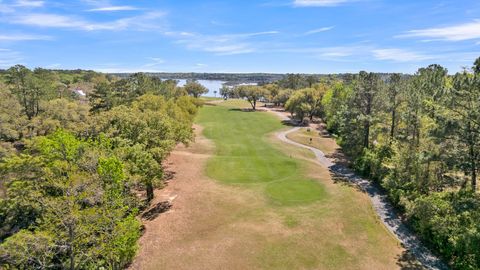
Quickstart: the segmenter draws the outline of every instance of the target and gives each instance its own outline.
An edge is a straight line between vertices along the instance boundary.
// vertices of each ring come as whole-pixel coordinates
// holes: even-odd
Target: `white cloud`
[[[352,2],[352,0],[294,0],[293,5],[297,7],[322,7],[335,6],[349,2]]]
[[[372,50],[373,55],[376,59],[381,60],[388,60],[398,62],[411,62],[427,60],[431,59],[434,57],[407,50],[395,48],[391,48],[389,49],[376,49]]]
[[[131,6],[103,6],[105,7],[101,7],[87,10],[87,11],[94,12],[106,12],[123,11],[128,11],[139,10],[139,8]]]
[[[88,28],[89,24],[85,21],[80,20],[75,18],[61,15],[53,14],[39,13],[30,14],[22,15],[14,17],[11,22],[19,24],[34,26],[46,27],[67,28]]]
[[[36,35],[16,34],[10,34],[12,35],[4,34],[0,34],[0,41],[21,41],[40,40],[52,40],[52,37],[48,36],[40,35]]]
[[[47,64],[46,68],[51,69],[57,69],[61,67],[62,65],[59,63],[56,63],[48,65]]]
[[[128,17],[108,22],[91,22],[78,17],[46,13],[30,13],[11,17],[7,22],[18,24],[41,27],[58,28],[68,28],[89,31],[96,31],[105,30],[118,31],[128,29],[138,30],[153,29],[160,27],[160,25],[152,20],[154,20],[162,17],[166,14],[162,12],[151,12],[141,15],[132,17]]]
[[[366,47],[358,46],[334,46],[332,47],[324,47],[304,48],[282,49],[278,50],[278,52],[296,53],[300,53],[312,55],[319,59],[332,60],[339,60],[343,58],[349,57],[354,55],[363,54],[367,49]]]
[[[28,0],[17,0],[15,4],[12,6],[25,7],[40,7],[44,6],[45,2],[44,1]]]
[[[334,28],[335,27],[332,26],[328,27],[324,27],[316,29],[311,30],[304,33],[306,34],[303,35],[310,35],[323,32],[328,31]]]
[[[433,39],[452,41],[460,41],[480,38],[480,19],[473,22],[444,27],[432,28],[413,30],[409,31],[403,34],[396,37],[425,37]]]
[[[13,51],[9,49],[0,49],[0,68],[8,68],[17,64],[23,64],[20,62],[24,59],[23,57],[19,52]]]
[[[275,35],[279,33],[278,31],[266,31],[262,32],[258,32],[234,34],[214,35],[205,35],[190,33],[187,35],[180,33],[168,32],[167,35],[175,37],[178,37],[177,43],[185,45],[188,49],[209,52],[219,55],[231,55],[251,53],[257,51],[257,42],[253,39],[267,35]]]
[[[218,55],[230,55],[243,54],[250,53],[255,51],[255,49],[250,47],[248,44],[235,44],[233,45],[218,45],[210,47],[204,47],[203,49],[204,51],[216,53]]]
[[[133,68],[114,67],[108,68],[104,68],[100,67],[98,68],[93,68],[94,71],[105,73],[129,73],[148,72],[154,73],[157,72],[165,72],[165,70],[153,69],[147,69],[143,67]]]
[[[150,63],[148,63],[142,66],[147,68],[157,66],[165,63],[165,60],[161,59],[163,58],[153,57],[148,57],[150,58],[146,58],[152,62]]]
[[[43,7],[45,3],[44,1],[32,0],[23,0],[11,1],[6,3],[0,0],[0,13],[15,13],[17,8],[36,8]]]
[[[201,63],[198,63],[194,65],[197,67],[206,67],[209,65]]]

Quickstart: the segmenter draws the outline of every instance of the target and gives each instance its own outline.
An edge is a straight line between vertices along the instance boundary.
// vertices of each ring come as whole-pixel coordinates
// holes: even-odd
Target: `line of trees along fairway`
[[[480,60],[477,60],[473,68],[451,76],[447,76],[447,70],[437,64],[420,69],[412,76],[405,76],[394,74],[387,76],[371,73],[361,72],[349,83],[336,82],[331,85],[322,100],[322,116],[330,131],[337,135],[337,141],[352,159],[354,168],[360,173],[381,185],[386,191],[390,199],[405,215],[411,226],[416,230],[423,240],[444,257],[454,269],[480,269],[480,197],[477,192],[477,179],[480,145]]]
[[[198,100],[189,96],[184,88],[177,87],[175,81],[162,81],[140,73],[124,79],[86,71],[75,71],[67,72],[38,69],[32,71],[22,66],[14,66],[0,76],[0,173],[1,177],[0,212],[0,265],[8,269],[122,269],[132,260],[136,252],[141,225],[137,218],[139,210],[147,206],[153,197],[154,187],[163,187],[163,170],[162,163],[177,143],[187,144],[193,139],[192,122],[200,104]],[[88,99],[75,93],[79,90],[86,92]]]
[[[225,97],[237,97],[249,100],[254,110],[258,100],[284,106],[300,123],[318,117],[322,118],[345,152],[352,160],[352,165],[359,173],[377,183],[384,189],[392,203],[403,213],[410,225],[431,248],[438,253],[455,269],[480,269],[480,199],[477,184],[480,156],[480,58],[475,61],[473,68],[449,76],[447,70],[440,65],[431,65],[420,69],[413,75],[370,73],[362,71],[357,74],[323,77],[289,74],[279,81],[261,86],[222,88],[221,95]],[[251,98],[246,88],[259,94]]]

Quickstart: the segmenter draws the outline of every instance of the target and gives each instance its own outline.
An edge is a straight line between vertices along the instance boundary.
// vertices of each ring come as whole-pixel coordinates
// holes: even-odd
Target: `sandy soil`
[[[251,269],[253,261],[243,259],[256,253],[256,248],[262,246],[256,241],[264,241],[266,236],[270,233],[281,233],[275,229],[281,227],[267,220],[256,220],[257,209],[261,209],[264,199],[251,191],[241,187],[223,185],[206,177],[204,171],[206,161],[210,156],[213,150],[213,144],[201,135],[201,127],[196,126],[196,142],[189,147],[179,146],[172,153],[167,162],[167,170],[175,173],[167,187],[161,190],[157,190],[153,205],[165,200],[173,200],[173,207],[168,211],[161,214],[153,220],[143,220],[145,227],[145,232],[139,242],[140,248],[136,258],[129,269]],[[250,239],[259,239],[254,241]]]

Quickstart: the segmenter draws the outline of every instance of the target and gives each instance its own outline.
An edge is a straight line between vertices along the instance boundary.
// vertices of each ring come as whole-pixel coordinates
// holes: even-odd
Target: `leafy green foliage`
[[[42,69],[30,70],[22,66],[15,66],[5,72],[6,84],[0,84],[0,174],[2,181],[0,199],[0,266],[7,269],[122,269],[135,257],[141,224],[136,218],[139,207],[144,207],[140,200],[139,191],[146,188],[147,204],[153,197],[153,189],[163,185],[163,173],[162,162],[177,143],[187,144],[193,140],[192,122],[202,102],[187,95],[184,89],[178,88],[175,81],[164,81],[139,73],[124,79],[102,75],[89,71],[54,71]],[[87,92],[90,103],[74,92],[78,89]]]
[[[304,119],[307,115],[311,121],[315,116],[322,116],[322,98],[325,93],[327,89],[326,85],[322,84],[317,84],[312,88],[308,88],[296,91],[290,96],[288,100],[285,104],[285,109],[296,115],[297,119],[303,122]]]
[[[250,104],[251,105],[253,110],[256,110],[256,106],[258,101],[266,96],[268,93],[263,87],[251,85],[241,85],[234,88],[234,92],[237,97],[246,99]]]
[[[456,269],[476,269],[480,268],[479,237],[480,198],[477,193],[477,180],[480,146],[479,134],[480,126],[480,74],[477,60],[471,72],[465,71],[448,77],[447,70],[436,64],[421,69],[413,76],[405,76],[394,74],[382,78],[375,74],[362,72],[348,84],[335,83],[327,92],[322,101],[328,128],[336,134],[342,147],[354,160],[353,165],[357,171],[382,185],[393,203],[405,212],[413,227],[426,242],[436,250]]]
[[[125,179],[122,164],[116,157],[110,156],[108,152],[102,153],[104,157],[98,156],[94,162],[98,164],[93,171],[83,164],[84,158],[91,151],[92,143],[78,140],[70,133],[59,130],[46,137],[38,137],[30,147],[31,153],[20,159],[16,158],[7,159],[2,167],[8,173],[7,178],[8,182],[7,197],[2,201],[6,218],[12,224],[25,224],[23,230],[10,237],[1,245],[2,257],[6,259],[5,263],[16,268],[39,268],[47,264],[52,265],[59,264],[69,268],[87,268],[91,266],[120,267],[130,260],[135,251],[135,241],[138,237],[139,225],[123,218],[136,213],[136,209],[127,207],[126,198],[133,196],[124,186]],[[31,171],[30,167],[36,166],[38,171],[34,178],[18,177],[19,167],[27,168],[29,176]],[[19,206],[33,214],[19,216],[17,212],[7,211],[12,205]],[[102,245],[109,245],[111,250],[95,250]],[[27,239],[33,240],[37,245],[19,242]],[[120,236],[116,230],[119,225],[124,230]],[[122,224],[127,221],[133,226],[127,228]],[[133,243],[125,251],[125,242],[132,243],[133,238]],[[131,239],[123,239],[129,235]],[[115,253],[117,257],[110,257]],[[118,245],[120,250],[115,249]]]
[[[198,82],[194,80],[188,80],[184,87],[185,91],[190,95],[196,98],[200,97],[203,93],[204,94],[208,93],[208,89],[202,85]]]

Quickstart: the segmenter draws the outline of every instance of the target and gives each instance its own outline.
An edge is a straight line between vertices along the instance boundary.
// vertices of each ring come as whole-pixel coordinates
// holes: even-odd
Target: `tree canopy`
[[[121,269],[127,266],[135,255],[141,225],[137,217],[140,208],[145,208],[154,197],[154,188],[164,186],[163,162],[178,143],[188,144],[193,138],[192,122],[201,102],[190,96],[173,81],[165,81],[139,73],[126,78],[109,77],[93,72],[65,72],[40,69],[31,70],[21,65],[8,69],[0,78],[0,174],[2,178],[0,200],[0,265],[8,269]],[[87,94],[87,99],[77,94],[79,88]]]

